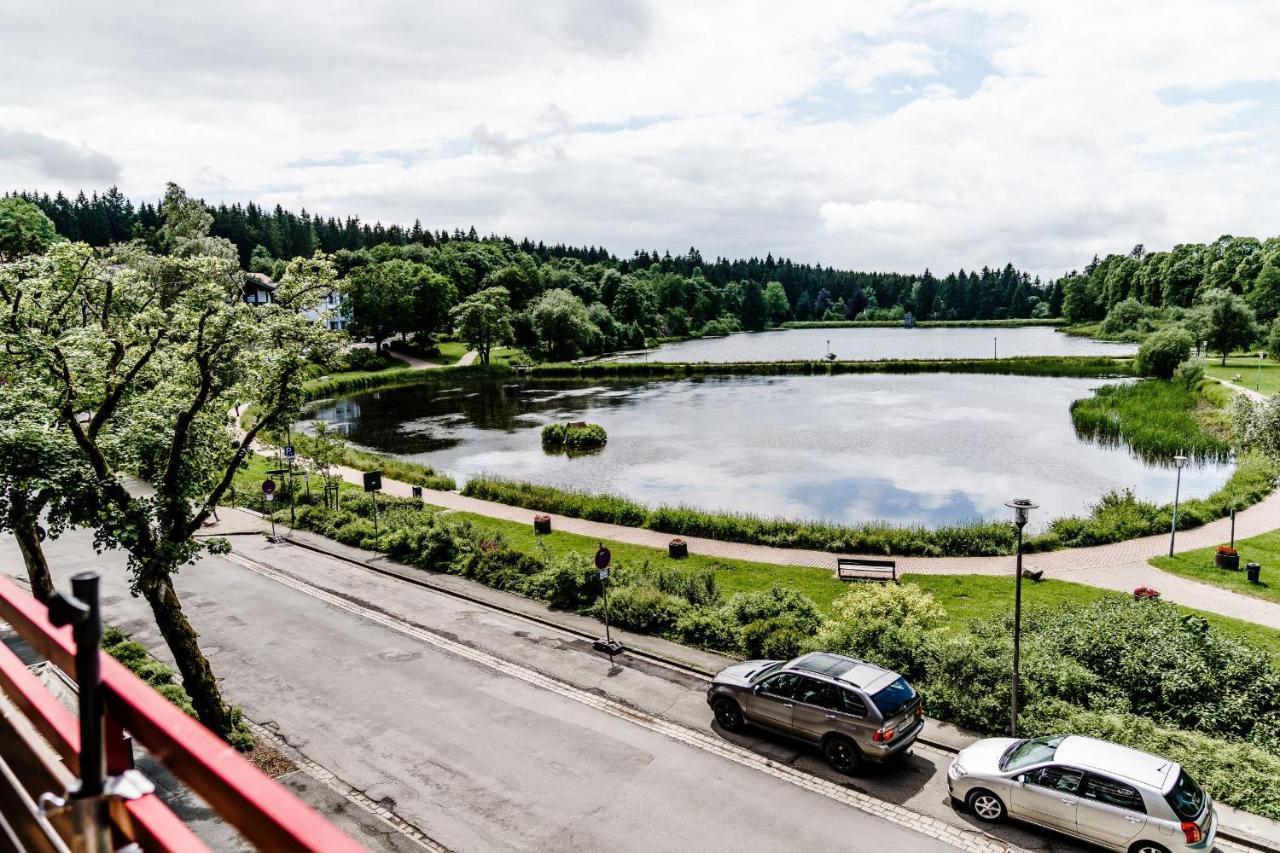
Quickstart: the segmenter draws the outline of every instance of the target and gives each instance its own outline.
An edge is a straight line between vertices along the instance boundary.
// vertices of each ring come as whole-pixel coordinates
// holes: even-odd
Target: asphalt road
[[[291,746],[448,848],[459,850],[777,850],[926,851],[958,849],[915,830],[935,831],[945,821],[951,840],[998,849],[948,806],[944,781],[947,756],[918,748],[904,763],[850,780],[830,773],[818,757],[767,737],[726,738],[712,729],[703,680],[650,665],[611,665],[576,637],[287,545],[271,545],[259,537],[235,537],[233,558],[207,558],[180,573],[177,587],[229,699],[243,707],[249,718],[278,730]],[[144,602],[129,596],[120,555],[93,555],[87,534],[73,533],[47,545],[61,587],[71,573],[92,566],[103,573],[105,618],[167,658]],[[1018,826],[996,830],[1007,843],[1031,849],[1071,851],[1089,848]],[[15,544],[0,538],[0,567],[11,576],[24,574]]]

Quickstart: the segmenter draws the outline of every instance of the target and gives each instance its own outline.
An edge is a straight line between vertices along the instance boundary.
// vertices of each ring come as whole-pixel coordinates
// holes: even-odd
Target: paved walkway
[[[404,362],[411,369],[434,369],[449,366],[431,362],[406,353],[388,349],[388,354],[397,359]],[[478,356],[478,351],[470,350],[458,359],[452,366],[466,366],[472,364]],[[352,343],[351,348],[372,349],[372,345],[362,342]]]

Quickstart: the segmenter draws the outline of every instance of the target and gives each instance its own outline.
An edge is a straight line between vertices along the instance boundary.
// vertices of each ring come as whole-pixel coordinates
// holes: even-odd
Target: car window
[[[753,680],[757,683],[761,683],[771,674],[775,672],[785,665],[787,661],[779,661],[766,666],[754,675]]]
[[[837,688],[829,683],[812,678],[800,676],[796,696],[796,701],[826,709],[835,710],[838,702]]]
[[[1065,738],[1065,736],[1044,737],[1025,740],[1017,742],[1008,749],[1002,758],[1000,764],[1001,770],[1012,771],[1053,760],[1057,748]]]
[[[1090,774],[1086,779],[1082,794],[1084,798],[1133,811],[1146,813],[1145,805],[1140,793],[1130,785],[1111,779]]]
[[[848,690],[839,690],[842,702],[842,710],[846,713],[861,717],[867,716],[867,708],[865,703],[860,696]]]
[[[800,677],[793,673],[785,672],[774,676],[764,681],[761,685],[761,689],[764,693],[788,699],[794,698]]]
[[[1026,783],[1060,792],[1075,793],[1079,788],[1083,775],[1082,771],[1056,766],[1046,766],[1026,773]]]
[[[1192,777],[1183,770],[1176,781],[1171,791],[1166,794],[1166,799],[1177,815],[1184,820],[1194,820],[1198,818],[1204,806],[1205,796],[1203,789],[1196,783]]]
[[[875,693],[872,697],[873,702],[886,719],[895,715],[916,698],[916,692],[906,680],[900,677],[888,686]]]

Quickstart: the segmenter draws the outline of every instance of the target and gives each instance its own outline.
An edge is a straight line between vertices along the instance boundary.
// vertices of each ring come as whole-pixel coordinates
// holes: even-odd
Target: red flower
[[[1226,556],[1236,556],[1238,552],[1236,548],[1226,545],[1221,545],[1217,547],[1217,553]]]
[[[1134,598],[1138,600],[1143,600],[1158,599],[1160,595],[1159,591],[1150,587],[1143,586],[1136,588],[1133,592]]]

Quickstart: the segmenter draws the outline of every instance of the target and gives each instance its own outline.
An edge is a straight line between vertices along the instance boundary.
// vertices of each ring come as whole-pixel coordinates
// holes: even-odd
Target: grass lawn
[[[308,385],[318,383],[322,381],[343,380],[353,377],[365,376],[392,370],[408,368],[408,363],[390,354],[385,363],[375,370],[350,371],[327,373],[319,373],[304,380],[304,388]]]
[[[836,579],[832,570],[810,567],[787,566],[711,558],[694,554],[683,560],[672,560],[661,550],[615,542],[606,542],[616,562],[626,564],[648,560],[652,565],[716,569],[718,585],[726,595],[763,589],[776,585],[793,588],[810,597],[820,609],[827,612],[833,600],[849,589],[851,585]],[[1014,578],[979,575],[952,576],[907,574],[901,580],[918,585],[933,595],[948,612],[947,630],[958,633],[965,630],[970,622],[1013,611]],[[544,547],[556,555],[572,551],[593,555],[600,543],[594,539],[558,531],[542,537],[533,533],[532,526],[468,513],[450,513],[448,518],[469,520],[479,529],[501,534],[510,547],[536,555]],[[1124,594],[1064,581],[1048,580],[1038,583],[1024,582],[1023,603],[1027,609],[1068,605],[1083,606],[1108,596],[1119,596]],[[1263,648],[1280,658],[1280,632],[1253,623],[1183,607],[1183,611],[1204,617],[1214,628]]]
[[[1236,546],[1240,556],[1240,571],[1229,571],[1218,568],[1214,563],[1215,548],[1211,547],[1177,554],[1173,557],[1157,557],[1150,560],[1152,564],[1166,571],[1192,579],[1232,590],[1239,593],[1280,603],[1280,531],[1272,531],[1252,538],[1236,540]],[[1255,585],[1247,581],[1244,566],[1250,562],[1258,562],[1262,568],[1261,582]]]
[[[438,355],[426,357],[425,360],[435,364],[446,365],[453,365],[470,350],[465,343],[454,341],[444,341],[437,344],[440,351]],[[490,363],[494,365],[502,365],[509,364],[510,360],[519,354],[519,349],[504,347],[491,349],[490,358]]]
[[[1250,389],[1258,390],[1267,395],[1280,393],[1280,362],[1269,357],[1261,362],[1261,370],[1259,374],[1259,359],[1255,356],[1230,356],[1225,367],[1221,365],[1220,358],[1210,358],[1206,360],[1206,374],[1213,377],[1233,381],[1239,376],[1238,384]]]

